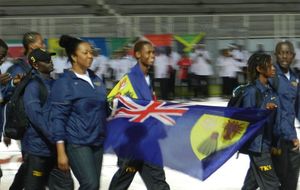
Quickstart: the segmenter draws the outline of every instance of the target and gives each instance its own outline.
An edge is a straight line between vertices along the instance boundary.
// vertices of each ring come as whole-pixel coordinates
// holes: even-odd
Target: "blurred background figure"
[[[3,63],[2,63],[0,67],[1,73],[5,73],[9,67],[11,67],[13,64],[13,59],[10,55],[9,53],[8,53],[6,58]]]
[[[114,84],[116,84],[130,69],[136,62],[135,61],[129,54],[128,56],[128,49],[124,48],[121,49],[114,52],[112,58],[108,63],[108,74],[111,75],[113,83]]]
[[[195,50],[193,55],[192,53],[192,64],[190,68],[191,78],[191,86],[193,90],[193,97],[196,98],[208,98],[209,94],[209,82],[210,78],[214,73],[213,74],[213,69],[211,65],[212,62],[209,53],[205,48],[205,44],[200,44],[195,46]]]
[[[192,64],[192,60],[190,58],[188,53],[184,52],[182,52],[181,55],[182,56],[178,62],[179,71],[178,76],[180,82],[179,86],[180,90],[180,97],[183,98],[184,98],[184,97],[183,91],[183,86],[186,84],[188,86],[188,90],[190,90],[191,86],[190,87],[191,81],[190,83],[189,69]],[[189,97],[185,97],[185,98],[190,98]]]
[[[172,50],[172,47],[166,47],[166,54],[168,57],[168,61],[169,83],[168,81],[169,85],[169,99],[174,99],[176,96],[175,92],[176,82],[176,73],[177,73],[179,68],[177,63],[180,59],[180,54]]]
[[[266,52],[264,48],[264,45],[260,43],[258,44],[257,44],[256,48],[257,46],[257,48],[255,52],[256,53],[261,53],[262,54]]]
[[[234,43],[230,44],[229,44],[228,48],[229,48],[231,56],[232,56],[232,58],[239,62],[242,62],[244,58],[242,53],[240,49],[238,44]]]
[[[51,72],[51,76],[55,79],[59,78],[59,76],[63,73],[65,69],[70,69],[71,67],[71,65],[67,58],[64,50],[63,49],[59,49],[57,52],[56,56],[52,58],[53,63],[54,67],[54,69],[52,73]]]
[[[90,68],[95,74],[103,80],[106,81],[105,78],[106,73],[108,68],[108,58],[105,56],[101,54],[101,49],[99,48],[93,48],[93,60],[92,64]]]
[[[300,42],[299,40],[296,44],[295,49],[295,53],[294,64],[291,65],[291,67],[295,72],[295,73],[299,75],[300,73]]]
[[[170,73],[169,68],[170,70],[171,65],[169,65],[169,58],[166,54],[165,50],[162,48],[157,48],[156,51],[156,56],[154,64],[154,76],[155,80],[159,85],[159,90],[160,98],[164,100],[168,100],[168,95],[170,91],[169,81],[170,77]]]
[[[219,57],[217,58],[217,62],[216,64],[218,68],[219,74],[219,75],[222,79],[222,93],[224,98],[226,98],[230,97],[233,90],[236,86],[238,86],[237,76],[237,72],[241,71],[241,70],[235,60],[230,53],[229,49],[224,49],[219,53],[221,53]]]

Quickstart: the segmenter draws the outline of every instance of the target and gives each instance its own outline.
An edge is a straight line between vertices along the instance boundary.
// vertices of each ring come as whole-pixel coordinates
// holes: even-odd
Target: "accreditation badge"
[[[94,82],[93,84],[96,86],[100,87],[101,86],[101,82]]]
[[[291,85],[294,87],[297,87],[299,83],[298,79],[295,81],[291,81]]]

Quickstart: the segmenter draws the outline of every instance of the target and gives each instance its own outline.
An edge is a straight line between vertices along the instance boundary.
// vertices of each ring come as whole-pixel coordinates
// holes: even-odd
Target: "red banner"
[[[143,36],[145,37],[149,40],[154,44],[154,46],[158,47],[161,46],[171,46],[172,42],[173,36],[172,34],[148,34]]]

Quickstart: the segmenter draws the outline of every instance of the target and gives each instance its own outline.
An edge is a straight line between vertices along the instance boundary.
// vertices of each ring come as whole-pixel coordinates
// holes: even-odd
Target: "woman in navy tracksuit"
[[[268,121],[264,127],[258,132],[254,138],[243,147],[242,151],[246,151],[250,159],[250,166],[247,173],[242,190],[255,190],[259,187],[263,190],[273,189],[274,190],[279,189],[280,183],[273,167],[271,156],[271,151],[272,137],[275,133],[276,127],[274,127],[276,118],[276,111],[273,111],[269,117]],[[275,76],[275,69],[271,62],[271,56],[266,54],[253,54],[248,61],[248,72],[250,85],[246,88],[243,99],[243,107],[252,107],[271,110],[277,110],[277,105],[279,105],[279,101],[278,96],[271,85],[269,84],[268,79]]]
[[[90,44],[79,39],[64,35],[60,39],[60,45],[65,48],[67,54],[72,66],[71,70],[66,71],[61,78],[56,81],[53,86],[51,96],[52,103],[51,114],[51,128],[53,131],[53,136],[56,143],[58,159],[58,167],[62,170],[67,170],[70,166],[80,185],[80,190],[98,190],[100,186],[100,177],[102,164],[103,150],[103,145],[105,134],[106,119],[108,115],[108,108],[106,98],[106,89],[102,80],[93,73],[89,68],[93,59],[93,51]]]

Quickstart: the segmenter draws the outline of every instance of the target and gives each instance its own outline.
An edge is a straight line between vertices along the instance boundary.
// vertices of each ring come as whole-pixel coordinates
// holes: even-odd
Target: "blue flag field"
[[[202,180],[207,178],[220,167],[250,139],[251,139],[260,128],[263,127],[270,112],[264,110],[254,109],[246,109],[210,106],[190,105],[175,103],[151,101],[134,100],[126,97],[120,96],[117,101],[113,116],[108,122],[105,149],[109,151],[113,150],[118,157],[136,160],[142,160],[148,163],[160,166],[166,166]]]

